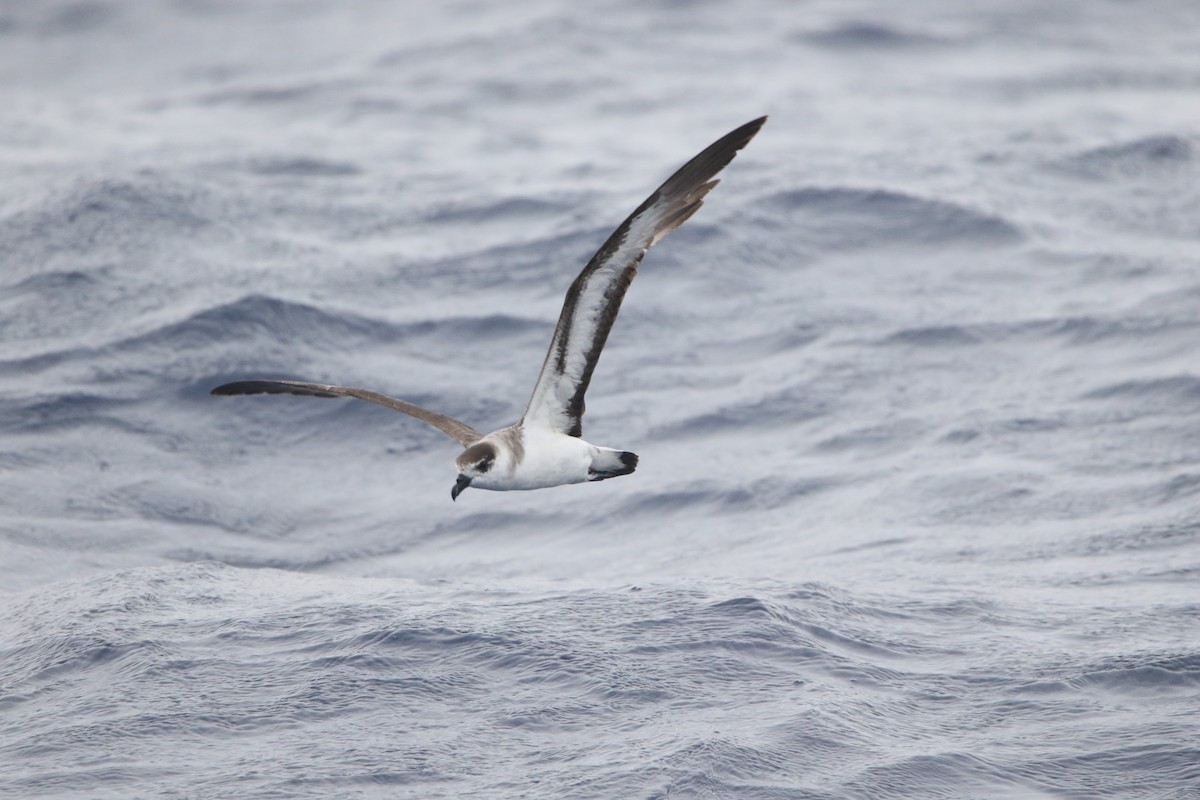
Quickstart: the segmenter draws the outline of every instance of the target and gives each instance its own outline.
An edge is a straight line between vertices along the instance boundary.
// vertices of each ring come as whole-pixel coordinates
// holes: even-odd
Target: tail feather
[[[633,473],[638,465],[639,458],[635,453],[604,448],[598,448],[599,453],[594,457],[589,470],[588,481],[598,481]]]

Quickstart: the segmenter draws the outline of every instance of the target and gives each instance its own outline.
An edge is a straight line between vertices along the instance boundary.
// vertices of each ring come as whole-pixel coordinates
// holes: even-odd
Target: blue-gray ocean
[[[734,800],[940,798],[1200,799],[1200,6],[1189,0],[980,0],[976,2],[632,0],[422,3],[399,0],[0,0],[0,798],[730,798]],[[642,456],[633,476],[532,492],[469,491],[452,504],[457,444],[412,419],[360,401],[208,396],[215,384],[249,377],[295,378],[366,386],[444,411],[486,431],[516,421],[530,392],[568,284],[612,229],[673,170],[720,135],[763,113],[771,118],[691,221],[648,254],[588,392],[585,438]]]

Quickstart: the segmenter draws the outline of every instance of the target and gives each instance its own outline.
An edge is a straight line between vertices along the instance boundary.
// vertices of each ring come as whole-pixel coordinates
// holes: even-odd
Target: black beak
[[[460,474],[451,492],[452,501],[457,499],[458,495],[471,484],[472,478],[468,476]]]

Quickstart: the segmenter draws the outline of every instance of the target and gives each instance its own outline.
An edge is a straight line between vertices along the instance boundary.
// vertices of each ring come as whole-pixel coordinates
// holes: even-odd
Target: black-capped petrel
[[[493,490],[524,490],[606,479],[633,473],[639,461],[635,453],[592,445],[581,438],[584,395],[623,298],[647,250],[698,211],[707,193],[719,182],[714,178],[758,132],[767,119],[762,117],[733,130],[695,156],[660,186],[615,230],[570,286],[546,357],[523,417],[515,424],[485,435],[457,419],[367,389],[285,380],[257,380],[228,383],[211,390],[214,395],[276,394],[283,393],[319,397],[352,397],[380,404],[428,423],[463,445],[465,449],[456,459],[458,475],[450,496],[454,499],[469,486]]]

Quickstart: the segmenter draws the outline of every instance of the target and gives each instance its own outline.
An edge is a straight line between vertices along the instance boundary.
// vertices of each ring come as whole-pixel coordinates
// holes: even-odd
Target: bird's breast
[[[514,459],[509,470],[496,470],[497,474],[482,476],[471,485],[479,487],[497,490],[514,490],[544,488],[558,485],[583,482],[587,480],[594,448],[583,440],[549,431],[543,432],[524,430],[522,438],[519,458]]]

